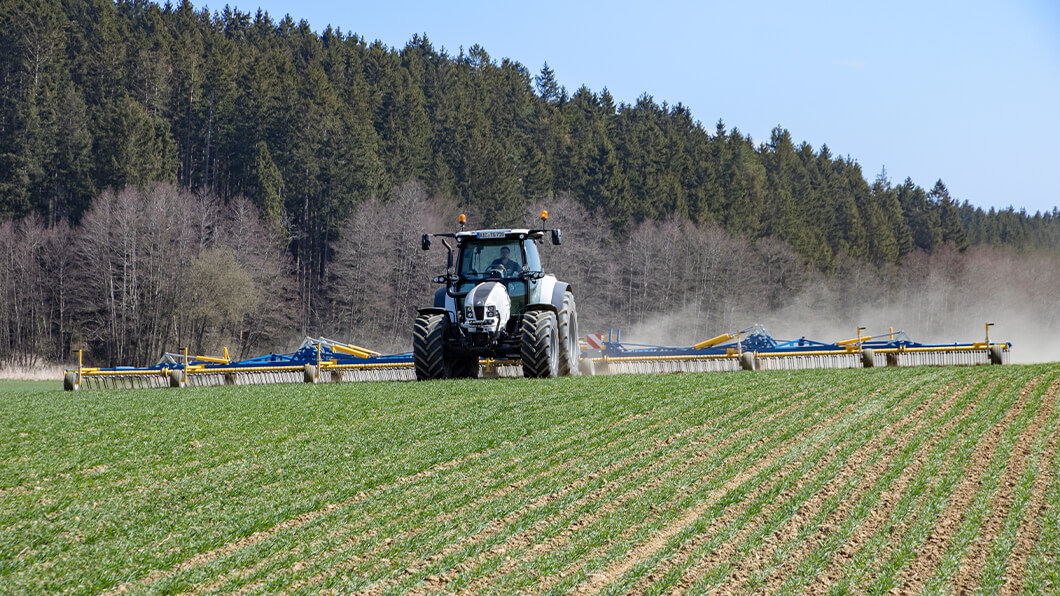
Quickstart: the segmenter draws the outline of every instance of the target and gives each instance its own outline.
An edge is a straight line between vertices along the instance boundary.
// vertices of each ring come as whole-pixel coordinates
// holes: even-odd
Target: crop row
[[[1059,369],[1014,366],[574,378],[545,382],[529,380],[190,389],[177,393],[29,394],[0,405],[0,591],[150,591],[208,593],[319,592],[326,589],[382,594],[426,591],[665,593],[674,591],[882,593],[891,590],[963,591],[1013,589],[1047,593],[1057,585],[1059,491],[1057,445]]]

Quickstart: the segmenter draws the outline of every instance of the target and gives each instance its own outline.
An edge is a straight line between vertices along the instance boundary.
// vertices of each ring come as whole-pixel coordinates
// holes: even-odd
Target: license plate
[[[477,233],[477,238],[482,239],[490,239],[505,238],[505,232],[499,231],[485,231]]]

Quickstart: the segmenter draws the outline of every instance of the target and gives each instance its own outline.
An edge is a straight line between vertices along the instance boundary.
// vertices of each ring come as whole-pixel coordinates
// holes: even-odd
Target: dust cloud
[[[995,324],[989,329],[991,342],[1011,342],[1011,363],[1060,362],[1060,269],[1055,258],[1003,252],[987,248],[917,257],[902,267],[887,271],[849,271],[830,278],[815,276],[777,308],[766,308],[751,296],[733,296],[724,301],[725,307],[712,309],[685,308],[646,318],[622,329],[623,342],[683,346],[760,323],[778,340],[802,338],[832,342],[856,337],[858,327],[866,327],[862,334],[876,336],[904,330],[913,341],[937,344],[983,341],[987,322]]]

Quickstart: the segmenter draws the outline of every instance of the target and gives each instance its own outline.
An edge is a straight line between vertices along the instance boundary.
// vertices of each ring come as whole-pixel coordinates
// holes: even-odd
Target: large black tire
[[[447,317],[442,314],[421,314],[415,319],[413,334],[413,351],[415,371],[417,380],[427,380],[453,378],[457,368],[451,358],[446,358],[445,345],[448,324]]]
[[[530,378],[553,378],[559,375],[559,343],[556,314],[548,311],[527,311],[523,316],[521,338],[521,358],[524,376]]]
[[[579,370],[580,352],[580,345],[578,339],[578,321],[575,300],[571,291],[564,294],[563,306],[558,315],[559,367],[558,372],[559,376],[569,376]]]

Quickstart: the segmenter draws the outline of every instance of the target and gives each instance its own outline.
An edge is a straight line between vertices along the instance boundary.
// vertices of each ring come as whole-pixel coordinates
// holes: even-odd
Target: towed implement
[[[80,366],[66,371],[64,381],[65,390],[205,386],[268,384],[276,383],[408,380],[414,379],[412,353],[382,354],[353,345],[324,338],[306,338],[295,352],[287,354],[271,354],[240,361],[230,361],[226,349],[223,357],[216,357],[171,353],[166,353],[155,366],[139,368],[132,367],[94,368]]]
[[[913,341],[905,332],[892,330],[873,336],[861,334],[866,328],[859,327],[855,338],[833,342],[825,342],[801,338],[794,340],[777,340],[760,324],[734,332],[723,334],[688,347],[658,346],[622,343],[620,329],[587,337],[588,354],[583,369],[602,374],[630,373],[697,372],[744,370],[783,370],[833,368],[870,368],[878,366],[959,365],[1002,364],[1009,361],[1011,343],[991,343],[989,336],[990,323],[986,323],[986,340],[981,342],[942,344],[927,344]]]
[[[929,344],[914,341],[903,331],[892,331],[874,336],[862,335],[833,343],[807,339],[777,340],[760,325],[721,335],[687,347],[645,345],[621,342],[621,329],[586,336],[584,351],[579,345],[577,368],[583,375],[837,368],[1003,364],[1010,360],[1011,343],[989,341],[989,325],[984,342]],[[97,368],[80,366],[66,371],[64,382],[65,390],[241,385],[260,384],[414,380],[421,377],[414,352],[382,354],[361,347],[324,338],[306,338],[297,351],[287,354],[272,354],[240,361],[230,361],[227,355],[216,357],[166,353],[155,366],[140,368],[129,367]],[[461,377],[550,376],[528,373],[521,359],[483,352],[475,355],[460,354],[465,360]],[[416,324],[423,326],[422,313]],[[566,374],[576,374],[574,369],[567,369]],[[440,316],[428,310],[427,315]]]

